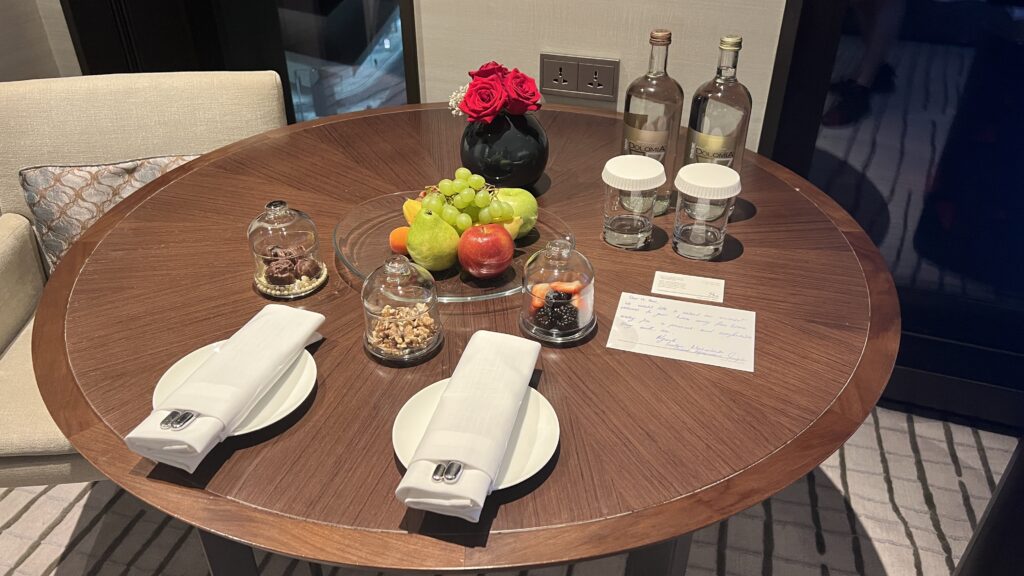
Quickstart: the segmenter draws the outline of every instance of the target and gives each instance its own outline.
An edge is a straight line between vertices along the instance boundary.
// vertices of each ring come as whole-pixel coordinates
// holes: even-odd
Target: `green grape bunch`
[[[453,179],[444,178],[435,185],[427,186],[421,194],[423,209],[439,214],[443,220],[457,230],[460,234],[475,224],[505,223],[513,221],[515,215],[513,205],[499,200],[496,195],[498,189],[494,185],[487,184],[483,176],[473,173],[465,167],[460,167],[455,171]]]

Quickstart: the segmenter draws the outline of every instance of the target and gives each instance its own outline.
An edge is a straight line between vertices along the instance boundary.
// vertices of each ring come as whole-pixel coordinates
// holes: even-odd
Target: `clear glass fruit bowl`
[[[407,225],[401,208],[405,200],[416,197],[419,191],[410,191],[379,196],[354,207],[344,219],[335,227],[333,240],[338,260],[361,282],[392,254],[389,244],[389,234],[394,228]],[[537,223],[531,232],[517,240],[512,265],[498,277],[484,280],[475,278],[460,269],[458,264],[446,270],[432,272],[436,285],[437,301],[444,303],[478,301],[498,298],[520,293],[522,289],[522,275],[525,262],[533,253],[547,245],[550,240],[567,239],[574,244],[573,234],[565,222],[541,208]]]

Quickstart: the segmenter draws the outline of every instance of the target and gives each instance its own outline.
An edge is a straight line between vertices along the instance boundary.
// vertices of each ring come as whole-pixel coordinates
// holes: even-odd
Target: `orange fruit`
[[[578,309],[579,313],[583,313],[587,312],[588,308],[587,302],[581,297],[576,296],[572,300],[572,305]]]
[[[393,252],[405,255],[408,255],[407,244],[407,239],[410,228],[409,226],[400,226],[391,231],[389,235],[389,244],[390,248]]]
[[[554,282],[550,284],[550,288],[559,292],[571,294],[579,294],[582,290],[583,286],[582,282],[578,281],[566,282]]]
[[[550,289],[548,283],[537,283],[531,289],[531,308],[535,310],[544,306],[545,300],[544,301],[545,296]]]

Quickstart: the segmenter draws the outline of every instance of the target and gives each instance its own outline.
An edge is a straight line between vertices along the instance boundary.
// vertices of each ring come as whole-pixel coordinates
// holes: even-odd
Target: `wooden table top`
[[[39,388],[58,425],[82,454],[113,481],[155,507],[198,527],[264,549],[322,562],[379,568],[439,571],[526,567],[579,560],[646,546],[701,528],[755,504],[795,481],[839,448],[865,418],[889,378],[899,344],[900,320],[896,292],[884,262],[862,229],[827,196],[784,168],[752,153],[742,171],[746,218],[728,226],[740,256],[724,262],[696,262],[675,255],[669,243],[648,252],[625,252],[602,242],[601,167],[616,153],[621,126],[614,115],[550,106],[537,113],[550,138],[550,158],[539,201],[542,214],[554,212],[576,232],[577,246],[595,265],[597,332],[585,345],[565,349],[543,348],[538,389],[549,399],[560,419],[561,441],[556,457],[535,480],[491,496],[479,525],[406,509],[393,495],[402,473],[391,448],[391,427],[398,410],[417,390],[450,375],[471,332],[486,329],[517,334],[518,297],[442,306],[446,341],[440,354],[420,366],[399,369],[375,364],[361,348],[363,320],[358,291],[339,271],[330,240],[333,227],[351,207],[375,195],[420,188],[452,173],[459,163],[457,145],[464,123],[435,104],[353,114],[281,128],[211,152],[136,192],[99,221],[67,254],[45,289],[35,322],[33,352]],[[171,363],[200,346],[227,337],[268,302],[252,289],[252,264],[245,229],[268,200],[279,198],[307,212],[320,227],[323,254],[331,263],[328,287],[295,304],[325,314],[324,341],[314,353],[319,372],[316,393],[295,416],[267,433],[227,441],[192,475],[142,459],[124,446],[122,438],[150,412],[153,386]],[[725,306],[757,312],[755,372],[751,373],[606,349],[608,333],[621,291],[648,294],[656,270],[725,279]],[[670,235],[671,215],[656,218],[656,225]]]

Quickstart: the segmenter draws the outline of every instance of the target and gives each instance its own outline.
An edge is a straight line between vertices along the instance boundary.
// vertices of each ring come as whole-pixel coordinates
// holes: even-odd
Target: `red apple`
[[[515,244],[509,232],[500,224],[485,224],[471,227],[462,234],[458,244],[458,258],[463,270],[475,277],[483,279],[499,276],[510,266],[514,255]]]

